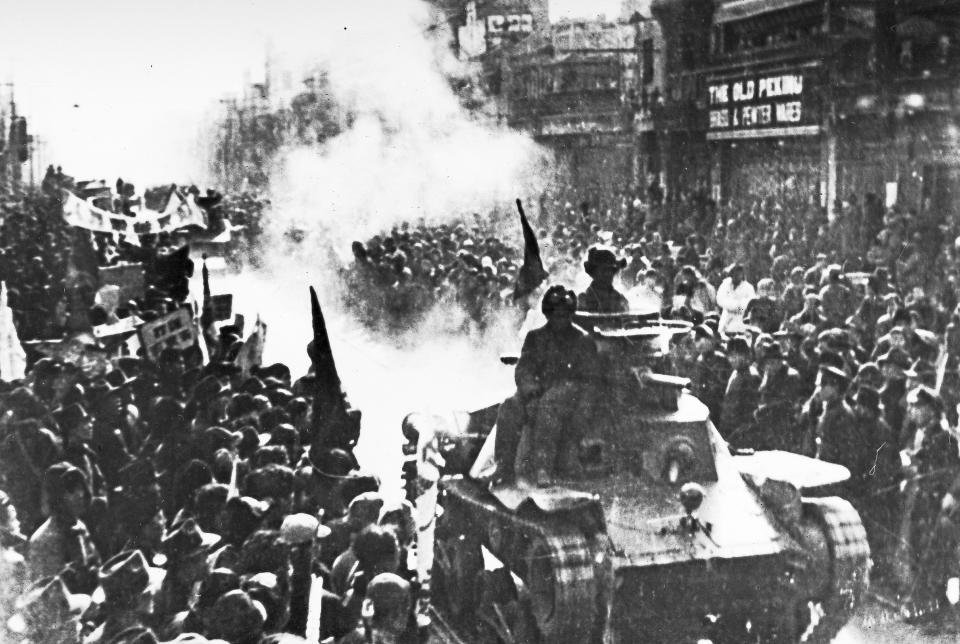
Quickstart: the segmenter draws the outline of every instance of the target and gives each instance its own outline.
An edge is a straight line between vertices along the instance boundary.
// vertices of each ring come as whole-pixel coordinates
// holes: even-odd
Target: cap
[[[936,391],[929,387],[921,385],[911,390],[907,396],[907,403],[911,405],[922,405],[930,408],[937,413],[942,412],[944,407],[943,401],[940,395]]]
[[[709,326],[705,324],[701,324],[693,328],[695,338],[699,339],[704,338],[715,341],[717,336],[715,331]]]
[[[738,336],[730,339],[727,343],[727,353],[750,354],[750,346],[745,338]]]
[[[302,512],[285,516],[280,529],[280,542],[292,545],[298,545],[311,542],[316,538],[324,538],[330,535],[331,529],[320,523],[316,517]]]
[[[898,367],[905,370],[910,368],[910,358],[906,351],[898,347],[892,347],[884,354],[877,359],[877,363],[881,366],[888,365]]]

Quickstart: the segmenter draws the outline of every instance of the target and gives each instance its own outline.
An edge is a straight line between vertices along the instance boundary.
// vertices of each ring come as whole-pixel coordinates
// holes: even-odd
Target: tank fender
[[[797,526],[802,518],[803,508],[801,492],[795,485],[787,481],[768,478],[760,478],[744,472],[743,478],[759,497],[762,505],[769,512],[788,529]]]

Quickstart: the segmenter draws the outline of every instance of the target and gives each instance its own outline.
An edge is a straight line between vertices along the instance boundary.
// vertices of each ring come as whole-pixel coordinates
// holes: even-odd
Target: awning
[[[718,8],[714,15],[714,23],[721,24],[739,20],[762,14],[820,1],[821,0],[734,0],[725,3]]]

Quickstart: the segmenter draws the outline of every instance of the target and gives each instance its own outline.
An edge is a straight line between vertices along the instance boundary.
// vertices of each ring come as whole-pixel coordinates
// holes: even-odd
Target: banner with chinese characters
[[[62,193],[63,219],[70,225],[98,232],[128,235],[140,235],[174,231],[188,226],[207,227],[206,214],[195,202],[192,195],[182,198],[176,192],[172,192],[164,211],[158,212],[143,208],[135,212],[135,216],[128,216],[104,210],[64,189]]]

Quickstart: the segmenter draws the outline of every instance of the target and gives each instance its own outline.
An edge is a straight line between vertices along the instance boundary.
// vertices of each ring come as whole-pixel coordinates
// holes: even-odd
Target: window
[[[641,57],[642,63],[641,82],[645,85],[652,83],[654,80],[654,55],[653,40],[649,38],[642,41],[641,46]]]

